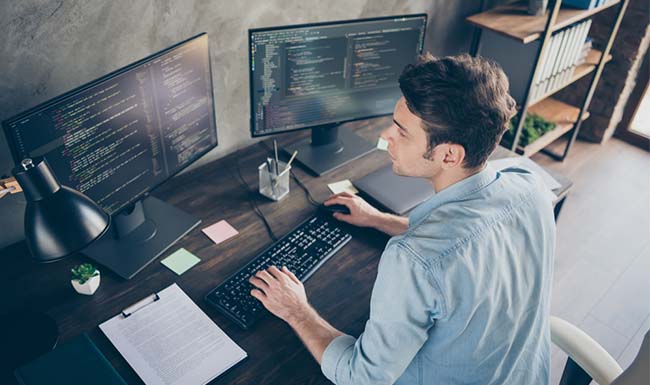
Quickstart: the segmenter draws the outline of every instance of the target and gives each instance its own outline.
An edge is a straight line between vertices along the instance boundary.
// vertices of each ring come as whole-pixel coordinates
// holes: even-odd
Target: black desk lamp
[[[84,194],[60,184],[44,158],[25,159],[12,172],[23,191],[26,202],[24,226],[25,238],[30,253],[38,262],[52,262],[81,250],[105,233],[109,226],[110,216],[106,213]],[[20,314],[13,313],[0,317],[0,338],[4,353],[10,353],[2,363],[5,368],[11,370],[17,366],[53,348],[58,340],[58,329],[54,320],[45,314],[26,310]]]
[[[52,172],[44,158],[34,160],[27,158],[22,161],[20,166],[15,168],[12,173],[23,190],[26,202],[25,217],[24,225],[26,242],[33,257],[40,262],[49,262],[57,260],[79,251],[101,236],[108,229],[111,217],[85,195],[66,186],[62,186]]]

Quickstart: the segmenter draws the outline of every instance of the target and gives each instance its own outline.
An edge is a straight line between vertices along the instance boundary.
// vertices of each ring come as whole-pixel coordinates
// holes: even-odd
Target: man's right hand
[[[361,227],[375,227],[379,218],[382,214],[381,212],[372,206],[360,197],[346,192],[345,192],[331,196],[324,203],[325,206],[329,206],[335,204],[345,205],[350,210],[350,214],[338,213],[334,213],[333,216],[337,219]]]
[[[372,227],[389,235],[393,236],[404,233],[408,228],[408,218],[381,212],[360,197],[346,192],[331,196],[323,204],[327,206],[334,204],[339,204],[344,205],[350,210],[350,214],[334,213],[333,216],[337,219],[361,227]]]

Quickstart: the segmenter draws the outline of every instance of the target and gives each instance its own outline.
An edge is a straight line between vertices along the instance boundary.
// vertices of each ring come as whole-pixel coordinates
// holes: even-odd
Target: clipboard
[[[247,353],[233,341],[174,283],[161,291],[150,295],[124,309],[114,317],[98,326],[143,381],[147,385],[161,384],[180,385],[199,385],[207,383],[247,357]]]
[[[124,318],[128,317],[139,310],[144,308],[149,305],[161,299],[157,292],[149,296],[122,310],[121,313]]]

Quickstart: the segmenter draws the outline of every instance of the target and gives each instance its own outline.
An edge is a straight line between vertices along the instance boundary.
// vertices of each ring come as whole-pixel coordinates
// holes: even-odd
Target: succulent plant
[[[90,263],[86,263],[73,267],[71,270],[74,280],[78,280],[79,284],[83,284],[87,282],[91,278],[95,276],[99,275],[99,271]]]

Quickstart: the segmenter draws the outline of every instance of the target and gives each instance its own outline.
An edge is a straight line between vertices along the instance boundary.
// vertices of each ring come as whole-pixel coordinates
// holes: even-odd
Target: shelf
[[[466,20],[470,23],[480,28],[487,29],[505,36],[516,39],[525,44],[539,39],[545,28],[548,18],[548,10],[544,15],[538,16],[527,15],[527,3],[515,3],[496,7],[487,11],[467,17]],[[587,18],[603,10],[618,4],[622,0],[613,0],[610,2],[601,6],[587,10],[567,8],[561,8],[558,15],[555,25],[551,27],[553,31],[558,30],[579,21]]]
[[[572,129],[577,120],[580,109],[573,106],[552,98],[547,98],[528,108],[529,113],[536,114],[549,121],[556,123],[556,128],[548,132],[533,142],[524,147],[518,146],[517,151],[527,157],[529,157],[539,151]],[[589,113],[587,110],[583,115],[583,121],[589,117]]]
[[[578,80],[587,75],[595,70],[602,55],[602,52],[598,50],[592,48],[588,54],[585,62],[577,67],[576,68],[573,75],[569,81],[557,88],[547,92],[543,94],[539,97],[531,101],[529,105],[531,106],[536,104]],[[612,60],[612,56],[608,54],[605,60],[605,64],[606,63]]]

